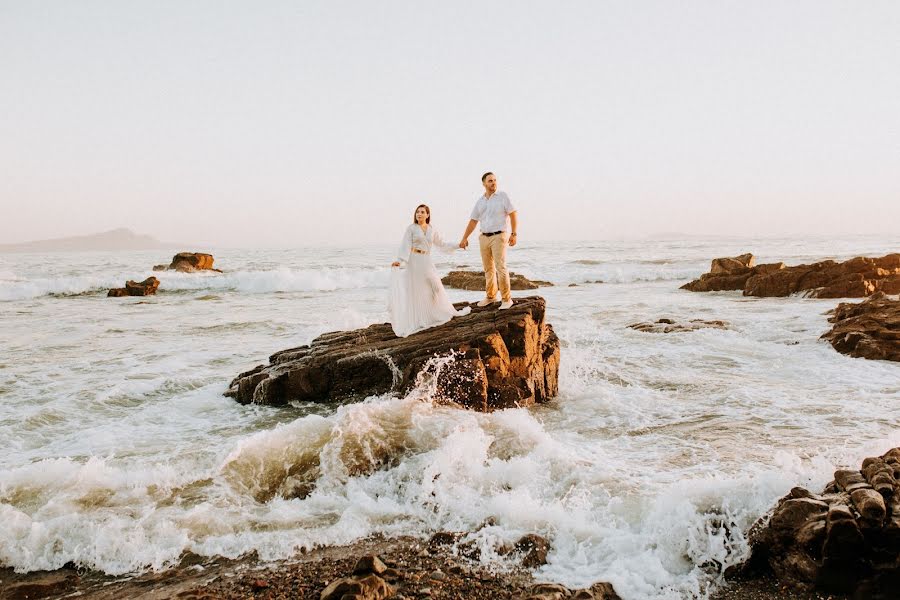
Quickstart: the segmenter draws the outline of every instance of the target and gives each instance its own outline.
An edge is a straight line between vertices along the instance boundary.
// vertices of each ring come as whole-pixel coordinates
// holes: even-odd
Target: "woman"
[[[452,317],[466,315],[472,310],[467,306],[458,312],[450,301],[432,262],[431,252],[435,247],[448,252],[455,250],[458,246],[443,242],[439,234],[430,226],[430,208],[423,204],[415,209],[413,224],[406,229],[396,259],[392,264],[389,308],[392,328],[398,337],[404,337],[421,330],[448,322]]]

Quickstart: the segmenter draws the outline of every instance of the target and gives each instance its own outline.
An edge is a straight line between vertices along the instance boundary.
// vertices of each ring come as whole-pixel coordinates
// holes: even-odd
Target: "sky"
[[[242,2],[192,0],[0,1],[0,244],[126,228],[164,240],[247,247],[396,242],[421,202],[431,205],[434,225],[448,238],[460,237],[481,187],[480,175],[490,169],[518,208],[520,241],[614,239],[662,234],[774,236],[897,233],[900,221],[900,1],[565,1],[288,1]]]

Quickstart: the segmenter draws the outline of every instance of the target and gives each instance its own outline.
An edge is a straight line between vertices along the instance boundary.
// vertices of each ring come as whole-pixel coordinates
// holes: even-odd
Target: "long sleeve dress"
[[[432,261],[431,252],[437,248],[449,253],[457,247],[443,241],[438,232],[429,225],[425,231],[417,224],[411,224],[406,230],[395,260],[401,263],[401,268],[392,268],[390,291],[388,304],[392,328],[398,337],[404,337],[421,330],[445,323],[454,317],[468,314],[471,310],[468,306],[457,312],[449,299]]]

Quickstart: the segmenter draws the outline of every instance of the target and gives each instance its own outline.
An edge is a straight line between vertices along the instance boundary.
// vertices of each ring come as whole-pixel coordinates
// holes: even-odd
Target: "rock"
[[[372,573],[378,575],[382,575],[387,569],[387,567],[379,557],[375,555],[369,555],[360,558],[357,563],[352,574],[365,574]]]
[[[638,331],[653,333],[668,333],[687,332],[705,328],[728,329],[729,325],[726,321],[712,320],[693,319],[687,322],[681,323],[677,323],[670,319],[660,319],[653,323],[645,322],[634,323],[627,326]]]
[[[450,288],[474,291],[485,291],[485,276],[483,271],[452,271],[442,278],[442,282],[445,286]],[[510,286],[512,290],[519,291],[536,289],[540,287],[545,287],[554,286],[550,282],[538,280],[530,280],[519,274],[510,272]]]
[[[383,600],[394,595],[394,589],[381,578],[373,574],[367,575],[357,575],[336,580],[331,583],[321,592],[320,600],[341,600],[346,596],[360,600]]]
[[[891,461],[892,456],[886,460],[879,457],[869,457],[863,463],[862,468],[862,472],[867,482],[887,500],[893,496],[894,490],[899,485],[895,475],[895,468],[899,466],[900,461]],[[900,475],[900,469],[896,472]]]
[[[742,272],[747,269],[752,268],[755,264],[755,258],[750,252],[736,257],[717,258],[712,260],[710,270],[710,274],[728,274],[736,272]]]
[[[155,295],[160,283],[158,279],[152,276],[141,282],[136,282],[131,280],[127,281],[124,288],[116,288],[110,289],[107,295],[109,297],[140,296]]]
[[[586,591],[590,592],[591,596],[594,600],[621,600],[611,584],[607,582],[599,582],[594,584]]]
[[[754,266],[754,257],[748,253],[739,257],[713,259],[710,272],[680,288],[695,292],[733,290],[743,290],[744,296],[776,297],[800,294],[806,297],[824,298],[865,297],[880,291],[889,294],[900,294],[900,252],[877,258],[857,257],[841,263],[829,260],[811,264],[786,267],[782,262]]]
[[[543,298],[533,296],[514,300],[514,307],[504,311],[473,306],[470,315],[455,318],[448,323],[398,339],[388,324],[379,324],[355,331],[327,333],[315,339],[310,345],[278,352],[270,357],[270,363],[241,374],[233,380],[226,395],[244,404],[283,405],[291,401],[312,402],[350,401],[377,394],[404,393],[416,385],[429,386],[436,400],[454,402],[463,406],[483,411],[544,402],[556,396],[558,389],[559,341],[551,326],[544,322],[545,302]]]
[[[594,583],[590,588],[573,591],[559,584],[551,583],[539,583],[534,585],[529,591],[529,595],[524,597],[527,600],[621,600],[610,583],[603,582]]]
[[[549,542],[544,538],[535,534],[528,534],[519,539],[515,544],[515,550],[524,554],[522,563],[525,567],[534,568],[547,563],[547,555],[550,548]]]
[[[834,309],[833,314],[828,320],[833,324],[832,329],[823,334],[820,338],[829,341],[837,351],[853,357],[880,360],[900,361],[900,300],[892,299],[881,293],[876,293],[861,303],[841,303]]]
[[[77,574],[68,572],[64,568],[59,570],[33,574],[29,581],[11,584],[0,581],[0,598],[7,600],[25,600],[41,598],[61,597],[75,591],[80,579]]]
[[[258,579],[252,582],[251,587],[254,591],[257,591],[269,588],[270,584],[266,580]]]
[[[164,265],[155,265],[152,270],[156,271],[171,270],[189,273],[207,270],[221,273],[223,271],[213,268],[214,258],[211,254],[187,252],[180,252],[174,256],[171,262],[168,266]]]
[[[860,471],[843,469],[835,472],[833,483],[826,487],[826,494],[816,495],[798,487],[778,502],[769,518],[763,517],[751,529],[748,536],[751,548],[751,558],[743,566],[754,565],[772,573],[784,584],[793,587],[810,587],[825,591],[839,591],[854,597],[872,597],[876,593],[892,593],[884,585],[900,580],[900,504],[894,504],[900,490],[896,475],[900,474],[900,448],[895,448],[880,457],[866,458]],[[873,481],[881,487],[878,491],[872,486]],[[741,575],[753,570],[744,568]]]

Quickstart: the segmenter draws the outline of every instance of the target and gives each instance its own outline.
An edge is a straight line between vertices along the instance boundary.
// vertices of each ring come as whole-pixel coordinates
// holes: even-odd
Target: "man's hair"
[[[488,176],[493,175],[495,175],[491,172],[487,172],[483,174],[481,178],[482,183],[484,183],[484,182]]]

